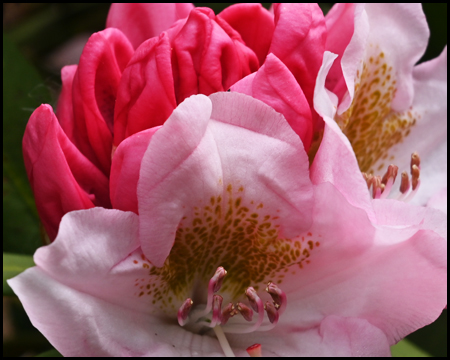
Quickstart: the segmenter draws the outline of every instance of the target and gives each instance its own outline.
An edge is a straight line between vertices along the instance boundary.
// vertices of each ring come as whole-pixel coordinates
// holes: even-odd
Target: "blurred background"
[[[3,240],[3,253],[32,255],[37,248],[42,245],[42,235],[32,193],[29,187],[22,159],[21,142],[26,123],[33,110],[42,103],[48,103],[55,107],[61,86],[60,71],[63,66],[78,63],[82,49],[91,34],[104,29],[109,5],[92,3],[86,4],[10,3],[3,3]],[[3,356],[34,356],[52,348],[45,338],[31,325],[19,301],[4,286],[3,309]],[[412,334],[407,338],[418,347],[410,346],[404,350],[400,345],[394,355],[418,355],[447,356],[447,312],[445,309],[440,318],[434,323]],[[431,36],[428,48],[421,62],[437,57],[447,43],[447,3],[423,5],[431,32]],[[8,277],[8,269],[5,270],[5,263],[23,264],[27,267],[27,258],[4,256],[4,279]],[[194,5],[212,7],[216,14],[233,3],[194,4]],[[320,5],[324,13],[328,12],[333,3],[324,3]],[[270,3],[264,3],[265,8],[270,8]],[[56,355],[51,352],[46,355]]]

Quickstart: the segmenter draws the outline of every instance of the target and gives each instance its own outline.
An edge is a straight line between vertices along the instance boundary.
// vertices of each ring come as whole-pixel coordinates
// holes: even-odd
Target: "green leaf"
[[[36,355],[36,357],[63,357],[56,349],[52,349],[47,351],[46,351],[40,354]]]
[[[392,356],[397,357],[430,357],[432,356],[415,345],[411,342],[405,339],[404,339],[395,345],[391,347],[391,350]]]
[[[6,280],[14,277],[22,272],[27,269],[35,265],[32,257],[27,255],[21,255],[15,254],[3,253],[3,295],[14,295],[14,293],[7,283]]]
[[[36,209],[32,192],[29,186],[22,155],[22,139],[27,121],[33,110],[42,103],[50,101],[50,96],[47,88],[36,71],[25,59],[15,47],[7,36],[3,35],[3,183],[4,187],[3,202],[3,251],[31,254],[42,244],[39,240],[39,219]]]

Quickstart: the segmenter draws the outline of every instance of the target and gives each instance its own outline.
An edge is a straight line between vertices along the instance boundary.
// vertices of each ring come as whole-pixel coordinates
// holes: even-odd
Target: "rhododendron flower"
[[[425,51],[429,36],[429,30],[420,4],[336,4],[326,16],[328,34],[326,49],[338,55],[336,59],[330,54],[326,54],[316,93],[316,108],[328,123],[336,122],[341,130],[335,129],[341,138],[346,137],[350,143],[374,197],[392,197],[409,200],[424,206],[434,193],[447,186],[447,54],[446,47],[438,58],[415,66]],[[389,164],[395,164],[398,168],[387,169]],[[446,202],[446,196],[440,195],[441,203]],[[434,201],[434,206],[444,208]],[[396,179],[395,184],[387,183]]]
[[[34,258],[36,265],[8,282],[20,299],[32,322],[64,356],[118,356],[241,355],[261,351],[262,355],[297,356],[371,356],[390,355],[389,346],[413,331],[435,320],[446,303],[446,216],[441,211],[387,199],[371,200],[350,189],[353,183],[365,185],[352,151],[328,124],[310,174],[308,157],[301,140],[283,116],[262,102],[243,94],[222,92],[207,96],[195,95],[182,102],[162,126],[153,133],[143,156],[137,190],[139,213],[100,208],[70,212],[63,217],[56,241],[37,251]],[[341,181],[335,186],[328,179],[330,170]]]
[[[47,104],[35,110],[28,123],[23,141],[24,160],[40,217],[51,242],[55,238],[62,216],[69,211],[91,208],[95,206],[138,212],[136,189],[141,158],[151,136],[184,99],[194,94],[208,94],[227,90],[236,82],[257,70],[266,60],[267,55],[273,56],[283,63],[299,97],[297,104],[271,104],[277,111],[293,109],[286,117],[308,150],[317,116],[312,108],[316,77],[321,66],[326,39],[325,19],[317,4],[290,4],[274,7],[273,14],[258,4],[239,4],[231,6],[216,16],[210,8],[194,8],[189,4],[113,4],[108,15],[106,30],[93,34],[84,48],[79,64],[64,67],[61,72],[63,85],[55,116]],[[120,154],[116,154],[116,148],[125,142]],[[119,157],[113,164],[111,159],[115,156]]]

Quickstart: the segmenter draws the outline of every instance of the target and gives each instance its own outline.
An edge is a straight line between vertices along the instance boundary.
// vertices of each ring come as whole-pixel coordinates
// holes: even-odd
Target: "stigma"
[[[223,267],[219,266],[214,274],[209,281],[206,305],[198,304],[194,304],[191,298],[187,298],[178,310],[178,322],[180,326],[184,326],[189,323],[201,325],[207,328],[215,328],[220,325],[224,333],[248,333],[256,331],[266,331],[271,329],[276,326],[280,317],[285,310],[287,305],[287,299],[286,295],[277,285],[272,282],[268,283],[265,289],[265,293],[260,294],[251,286],[246,289],[241,300],[235,303],[231,302],[224,304],[224,297],[218,293],[220,290],[227,272]],[[269,298],[265,303],[261,297]],[[240,319],[232,320],[235,316]]]

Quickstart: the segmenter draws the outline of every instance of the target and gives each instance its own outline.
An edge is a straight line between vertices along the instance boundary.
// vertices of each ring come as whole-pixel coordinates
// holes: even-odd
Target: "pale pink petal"
[[[370,219],[374,220],[374,216],[370,196],[366,182],[362,176],[354,153],[351,145],[336,123],[333,119],[336,109],[337,100],[334,94],[329,92],[325,87],[325,80],[332,63],[335,59],[337,55],[326,52],[324,55],[323,65],[318,75],[314,101],[317,113],[322,116],[326,124],[324,129],[323,138],[310,169],[310,173],[311,179],[314,184],[329,182],[336,186],[345,197],[350,204],[365,210]]]
[[[60,123],[61,127],[71,141],[74,141],[74,122],[73,103],[72,94],[73,80],[77,69],[77,65],[69,65],[71,66],[66,66],[61,69],[61,73],[62,87],[58,102],[56,113],[58,119]]]
[[[448,203],[447,194],[447,188],[446,187],[441,190],[441,191],[437,192],[428,202],[426,206],[438,209],[446,213],[447,213],[447,201]]]
[[[24,306],[34,326],[40,330],[58,351],[67,356],[172,356],[219,355],[221,351],[217,340],[213,338],[205,338],[186,331],[161,313],[148,296],[139,296],[135,293],[141,291],[136,285],[136,278],[148,277],[148,269],[142,266],[142,259],[135,255],[138,245],[138,217],[133,213],[95,208],[87,211],[72,212],[63,218],[57,239],[49,246],[41,248],[36,252],[34,259],[37,266],[8,281]]]
[[[142,158],[153,135],[161,126],[157,126],[137,133],[129,137],[122,141],[114,153],[112,161],[110,179],[110,197],[113,208],[125,211],[132,211],[137,214],[138,213],[137,186]]]
[[[421,183],[419,191],[414,200],[418,205],[425,205],[436,190],[445,186],[447,182],[447,51],[446,47],[439,57],[416,66],[413,73],[414,95],[413,108],[396,116],[401,117],[410,113],[414,120],[414,125],[410,127],[408,135],[404,137],[402,141],[393,146],[389,151],[392,161],[402,170],[409,171],[410,155],[415,151],[421,156]],[[374,165],[375,169],[383,161],[379,161]]]
[[[274,24],[273,15],[267,10],[257,3],[246,3],[244,4],[235,4],[228,7],[221,12],[218,17],[223,19],[235,29],[241,36],[246,45],[255,52],[261,66],[264,62],[266,57],[271,43],[274,29]]]
[[[110,171],[114,110],[117,92],[122,73],[133,53],[132,46],[124,35],[117,29],[110,28],[103,31],[93,34],[84,48],[73,83],[73,100],[74,120],[76,131],[74,133],[75,145],[96,165],[108,176]]]
[[[283,114],[291,127],[298,134],[302,140],[305,150],[309,149],[312,140],[313,126],[311,111],[308,103],[302,90],[291,73],[283,63],[273,54],[269,54],[264,65],[257,71],[253,79],[251,89],[249,93],[243,92],[246,90],[244,86],[238,84],[242,82],[248,82],[250,75],[231,87],[231,90],[244,93],[264,102],[275,110]],[[239,88],[244,91],[238,91]]]
[[[311,108],[313,106],[313,97],[316,78],[322,62],[323,53],[325,49],[326,37],[326,26],[322,11],[317,4],[274,4],[274,11],[275,29],[273,34],[272,43],[269,51],[275,54],[288,68],[292,73],[301,87]]]
[[[447,275],[446,255],[447,251],[446,235],[442,230],[446,225],[445,214],[435,209],[416,207],[393,200],[376,200],[375,215],[380,218],[378,226],[372,225],[363,211],[352,207],[332,185],[325,183],[315,187],[315,195],[316,201],[313,214],[314,222],[309,235],[304,237],[311,243],[309,262],[298,271],[298,276],[290,275],[282,282],[289,300],[289,306],[296,308],[296,316],[286,317],[283,321],[303,327],[317,324],[324,316],[333,315],[364,319],[384,331],[391,346],[413,331],[432,322],[439,316],[447,301],[446,279]],[[396,208],[395,204],[401,204],[402,209]],[[296,284],[297,290],[291,290]]]
[[[254,343],[262,343],[262,356],[297,357],[367,357],[390,356],[389,344],[385,335],[382,331],[366,320],[349,317],[340,317],[331,315],[326,317],[316,326],[303,327],[300,323],[296,324],[283,325],[279,324],[274,331],[250,333],[244,336],[230,335],[231,345],[242,349]],[[295,310],[284,315],[286,316],[295,316]],[[242,356],[246,353],[236,351],[236,356]]]
[[[61,127],[50,105],[41,105],[31,116],[26,128],[23,140],[23,151],[25,165],[30,183],[35,196],[36,204],[40,217],[50,239],[53,240],[56,236],[61,218],[65,214],[70,211],[90,208],[96,205],[110,207],[108,191],[108,180],[73,144],[67,137]]]
[[[106,27],[112,27],[120,29],[128,38],[136,50],[142,42],[148,39],[159,35],[170,27],[178,20],[187,17],[190,11],[194,8],[192,4],[187,3],[116,3],[111,5],[108,15]]]
[[[404,111],[411,106],[413,98],[413,84],[412,73],[413,67],[425,51],[429,35],[427,23],[420,4],[368,4],[366,5],[357,5],[355,9],[354,28],[354,34],[347,49],[344,53],[341,61],[343,73],[346,80],[348,89],[353,89],[352,79],[356,79],[357,71],[361,66],[361,61],[366,63],[370,71],[375,70],[370,62],[370,58],[376,60],[381,52],[385,55],[384,61],[394,69],[396,85],[397,90],[392,102],[393,111]],[[339,109],[339,113],[345,111],[351,103],[345,98]],[[349,93],[350,99],[354,95]],[[346,21],[343,17],[341,21]]]
[[[176,106],[171,60],[171,48],[167,34],[163,32],[161,35],[144,42],[136,51],[124,71],[119,85],[114,112],[114,145],[118,146],[122,140],[133,134],[146,129],[163,124]]]
[[[152,139],[142,161],[138,192],[140,223],[140,232],[143,252],[155,266],[162,266],[174,243],[176,230],[185,217],[192,217],[196,210],[191,207],[209,205],[212,198],[220,197],[225,203],[234,196],[241,194],[239,202],[259,213],[277,213],[280,219],[280,236],[291,236],[308,227],[310,222],[311,190],[308,173],[308,161],[301,142],[282,116],[261,102],[242,94],[224,92],[211,95],[209,99],[204,96],[193,96],[181,104]],[[194,219],[184,220],[188,225]],[[220,213],[221,206],[217,205]]]

